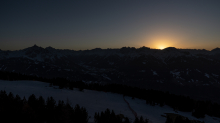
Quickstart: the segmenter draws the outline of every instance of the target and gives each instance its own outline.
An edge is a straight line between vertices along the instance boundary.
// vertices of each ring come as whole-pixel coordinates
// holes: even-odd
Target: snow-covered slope
[[[15,95],[17,94],[21,97],[25,96],[27,99],[31,94],[35,94],[37,98],[41,95],[46,99],[47,97],[52,96],[56,101],[61,100],[67,101],[67,98],[72,106],[74,106],[77,104],[86,108],[88,112],[89,116],[91,116],[91,117],[88,122],[92,122],[94,121],[93,117],[95,113],[95,112],[99,112],[104,111],[108,108],[111,110],[114,110],[116,114],[123,114],[131,120],[134,121],[135,117],[132,113],[127,104],[123,99],[123,95],[119,94],[115,94],[107,92],[101,92],[90,90],[83,90],[83,92],[79,91],[78,90],[78,89],[71,90],[65,89],[56,89],[59,87],[49,87],[49,85],[50,84],[37,81],[8,81],[0,80],[0,90],[4,90],[8,93],[11,92]],[[161,116],[165,113],[176,113],[174,110],[167,106],[162,107],[156,106],[151,106],[146,104],[144,100],[137,99],[133,99],[130,97],[125,97],[125,100],[127,100],[131,107],[137,114],[140,118],[141,114],[144,118],[149,118],[150,123],[165,123],[166,118]],[[198,119],[191,116],[191,113],[178,112],[178,114],[182,115],[189,118],[191,120],[193,119],[198,120],[205,121],[205,123],[218,123],[220,122],[220,118],[213,118],[209,116],[207,116],[203,119]]]

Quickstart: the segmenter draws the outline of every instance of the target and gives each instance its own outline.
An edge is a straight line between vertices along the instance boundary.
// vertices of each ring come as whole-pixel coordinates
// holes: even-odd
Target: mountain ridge
[[[97,48],[89,50],[83,50],[79,51],[64,49],[56,49],[50,46],[45,48],[40,47],[40,46],[35,45],[24,49],[13,51],[1,51],[0,54],[1,58],[19,57],[23,56],[32,59],[35,57],[41,57],[35,59],[41,61],[47,59],[51,57],[52,59],[56,56],[60,58],[60,57],[64,57],[72,55],[72,56],[79,55],[98,55],[103,56],[115,54],[119,56],[126,56],[137,57],[143,54],[146,55],[150,55],[155,56],[161,59],[167,58],[168,57],[172,57],[182,55],[188,56],[191,55],[209,55],[211,56],[220,54],[220,48],[216,48],[210,51],[203,49],[178,49],[174,47],[168,47],[162,50],[158,49],[151,49],[147,47],[133,48],[135,47],[123,47],[119,49],[105,49]]]
[[[123,47],[119,49],[104,49],[98,48],[90,50],[78,51],[57,49],[50,47],[44,48],[34,45],[34,46],[18,51],[0,51],[0,70],[3,71],[13,72],[50,78],[60,77],[76,81],[82,81],[86,83],[100,83],[104,84],[109,83],[116,83],[150,89],[151,88],[165,91],[170,90],[176,93],[183,93],[188,95],[191,92],[197,94],[201,93],[201,89],[207,89],[208,94],[204,93],[202,98],[207,98],[211,97],[215,98],[211,88],[220,88],[220,53],[219,47],[212,51],[189,49],[177,49],[173,47],[168,47],[163,50],[155,49],[151,49],[147,47],[135,48],[127,47]],[[180,92],[181,88],[192,88],[189,92],[185,91]],[[199,89],[195,92],[194,88],[198,88]]]

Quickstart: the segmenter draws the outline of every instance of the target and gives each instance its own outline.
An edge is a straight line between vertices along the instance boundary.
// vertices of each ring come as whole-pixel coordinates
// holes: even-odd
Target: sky
[[[210,50],[220,46],[220,0],[0,0],[0,50],[18,50],[33,46],[35,44],[44,48],[50,46],[59,49],[84,50],[98,48],[106,49],[109,48],[134,47],[138,48],[143,46],[152,48],[161,49],[168,47],[174,47],[184,49],[205,49]]]

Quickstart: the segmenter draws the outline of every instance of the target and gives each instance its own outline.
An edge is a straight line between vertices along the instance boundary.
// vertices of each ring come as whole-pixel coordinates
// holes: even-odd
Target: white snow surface
[[[116,114],[123,114],[127,117],[133,122],[135,118],[131,111],[130,110],[127,104],[123,99],[123,95],[107,92],[101,92],[92,90],[88,90],[84,89],[83,92],[79,91],[77,90],[79,89],[74,88],[74,90],[64,89],[56,89],[59,87],[53,86],[54,87],[49,87],[49,83],[45,83],[37,81],[10,81],[0,80],[0,90],[4,90],[8,93],[11,92],[15,95],[14,96],[18,94],[21,98],[26,97],[27,100],[31,94],[35,94],[36,97],[43,96],[46,101],[46,97],[52,96],[58,103],[58,100],[63,100],[66,102],[67,98],[73,107],[78,103],[81,107],[85,107],[88,112],[88,114],[91,118],[90,117],[89,122],[94,122],[94,116],[95,112],[99,112],[104,111],[108,108],[111,110],[114,110]],[[161,116],[162,115],[166,115],[163,113],[175,113],[173,109],[166,105],[162,107],[155,105],[157,106],[152,106],[145,104],[145,100],[137,99],[138,98],[132,99],[132,97],[128,97],[126,96],[125,98],[129,103],[132,109],[136,112],[139,117],[142,116],[149,119],[150,123],[165,123],[166,118]],[[188,117],[190,119],[205,121],[205,123],[218,123],[220,122],[220,118],[214,118],[206,115],[206,117],[204,118],[198,119],[194,117],[192,117],[190,112],[178,112],[177,114]]]

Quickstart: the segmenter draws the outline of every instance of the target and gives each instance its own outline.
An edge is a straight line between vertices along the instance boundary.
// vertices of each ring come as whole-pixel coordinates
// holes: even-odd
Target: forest
[[[146,100],[146,104],[149,104],[153,106],[157,105],[161,106],[167,105],[173,108],[174,111],[192,112],[192,116],[199,118],[204,118],[206,114],[210,116],[220,117],[220,106],[218,103],[214,103],[210,101],[199,100],[195,100],[185,96],[180,95],[172,94],[168,92],[164,92],[155,90],[149,90],[118,84],[109,84],[103,85],[96,83],[87,84],[81,81],[70,81],[66,79],[62,78],[58,78],[50,79],[20,74],[18,73],[4,72],[0,71],[0,79],[13,81],[20,80],[29,80],[40,81],[50,83],[50,86],[59,86],[59,88],[65,88],[69,89],[78,88],[81,92],[84,89],[94,90],[121,94],[132,97]],[[28,121],[21,121],[24,122],[29,122],[30,119],[37,122],[41,122],[45,121],[50,122],[55,122],[51,119],[56,119],[56,121],[64,121],[61,116],[65,116],[65,120],[72,122],[74,122],[74,120],[78,121],[80,119],[74,119],[74,112],[79,111],[83,118],[79,118],[82,120],[83,119],[85,120],[79,122],[88,122],[88,114],[86,114],[86,109],[80,108],[78,104],[74,109],[67,102],[66,105],[63,101],[59,101],[56,107],[55,102],[52,97],[48,97],[46,101],[41,97],[37,98],[32,94],[28,99],[22,99],[17,95],[14,97],[12,93],[10,93],[7,95],[5,91],[1,91],[1,108],[1,115],[4,119],[11,115],[15,115],[16,119],[20,119],[24,120],[23,116],[28,114],[28,118],[24,119]],[[95,118],[97,123],[103,122],[102,117],[108,117],[112,116],[117,122],[128,122],[128,119],[124,118],[124,120],[119,118],[112,112],[107,110],[104,112],[95,114]],[[135,122],[147,122],[147,120],[141,119],[141,116],[140,119],[136,119]],[[170,121],[168,116],[166,123],[173,123],[176,121]],[[188,122],[186,119],[181,122]],[[14,110],[16,112],[9,113]],[[7,104],[9,106],[3,106]],[[44,113],[38,113],[42,111]],[[9,118],[11,120],[15,120],[10,118]],[[176,119],[181,119],[180,117]],[[9,105],[13,105],[12,107]],[[59,116],[55,115],[59,114]],[[17,113],[18,115],[14,114]],[[43,114],[46,113],[47,115]]]

